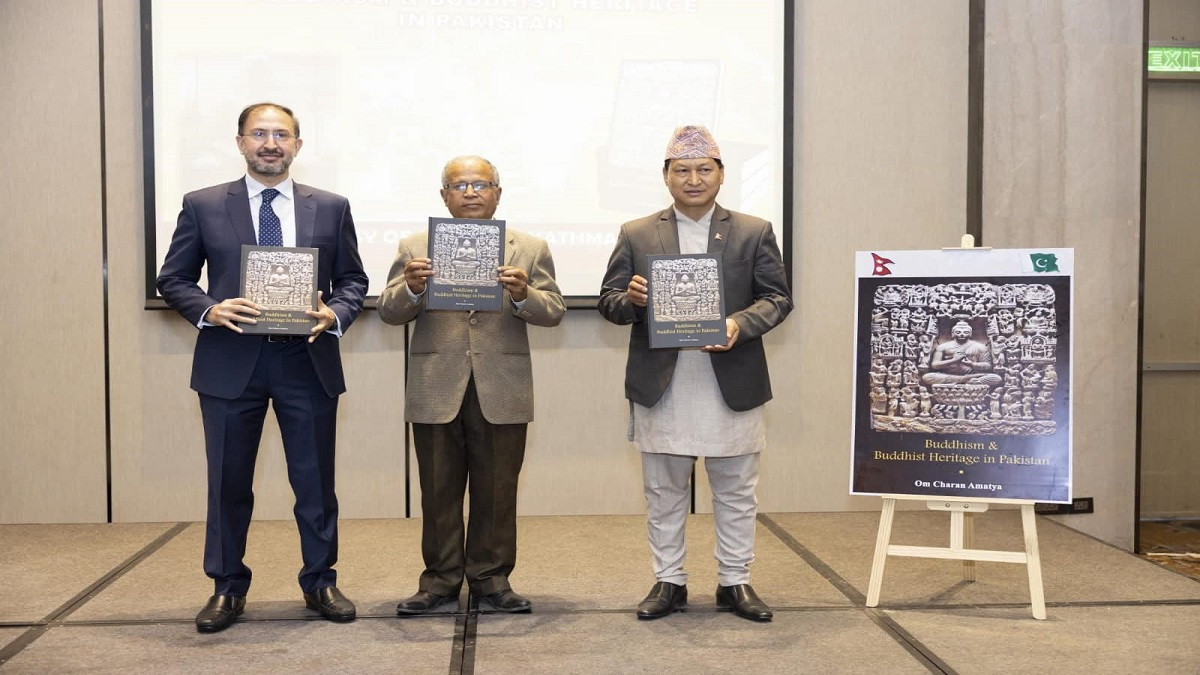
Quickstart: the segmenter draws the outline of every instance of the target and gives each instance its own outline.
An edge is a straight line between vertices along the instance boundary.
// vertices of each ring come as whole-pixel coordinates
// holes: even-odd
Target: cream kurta
[[[766,444],[762,406],[740,412],[730,409],[722,397],[709,354],[695,349],[681,349],[670,384],[657,404],[648,408],[632,402],[634,439],[640,452],[696,456],[727,457],[761,452]],[[694,221],[676,210],[680,254],[706,253],[713,209],[698,221]]]

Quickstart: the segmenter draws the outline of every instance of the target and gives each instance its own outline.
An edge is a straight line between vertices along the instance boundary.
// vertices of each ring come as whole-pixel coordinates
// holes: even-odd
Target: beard
[[[286,172],[290,166],[290,162],[283,153],[266,155],[269,157],[278,157],[280,161],[274,164],[270,164],[262,160],[258,154],[252,158],[248,158],[248,163],[255,173],[263,175],[280,175]]]

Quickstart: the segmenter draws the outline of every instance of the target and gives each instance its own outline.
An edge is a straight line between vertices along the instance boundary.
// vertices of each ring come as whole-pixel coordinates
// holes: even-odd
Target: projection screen
[[[235,145],[237,113],[250,102],[274,101],[294,109],[305,143],[290,171],[295,180],[348,196],[373,297],[382,290],[400,237],[426,228],[429,215],[447,215],[439,194],[441,168],[453,156],[476,153],[492,160],[500,172],[503,193],[496,219],[549,240],[562,292],[577,306],[593,306],[620,224],[671,204],[661,174],[664,146],[676,125],[704,124],[714,132],[724,155],[726,176],[719,200],[724,206],[772,220],[786,257],[790,221],[790,12],[780,0],[142,0],[148,306],[161,306],[153,281],[164,258],[184,193],[241,177],[246,167]]]

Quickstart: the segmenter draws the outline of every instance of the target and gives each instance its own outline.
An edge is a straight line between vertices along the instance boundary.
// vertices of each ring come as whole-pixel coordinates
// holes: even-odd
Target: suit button
[[[468,321],[471,325],[475,325],[478,323],[478,319],[474,318],[472,318]]]
[[[470,357],[471,353],[471,351],[470,350],[466,350],[465,355],[469,357]]]

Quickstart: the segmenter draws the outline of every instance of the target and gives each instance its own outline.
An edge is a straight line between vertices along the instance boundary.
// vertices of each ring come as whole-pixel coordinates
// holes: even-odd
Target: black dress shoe
[[[195,618],[196,627],[198,632],[211,633],[222,631],[234,623],[237,617],[243,613],[245,604],[245,597],[226,595],[213,595]]]
[[[637,606],[636,614],[639,619],[654,619],[666,616],[676,611],[684,611],[687,606],[687,586],[660,581],[655,583],[647,597]]]
[[[742,584],[731,586],[717,586],[716,599],[718,610],[728,611],[732,610],[736,615],[749,620],[762,622],[771,621],[773,614],[769,608],[756,594],[750,584]]]
[[[397,614],[402,616],[407,615],[416,615],[428,613],[449,602],[457,600],[457,595],[442,595],[424,591],[418,591],[417,593],[397,604]]]
[[[356,620],[356,606],[340,592],[336,586],[328,586],[303,594],[307,607],[318,612],[325,618],[334,622],[350,622]]]
[[[489,595],[481,596],[479,599],[481,603],[485,603],[499,611],[511,613],[527,613],[532,611],[532,604],[530,600],[522,596],[510,589],[506,589]]]

